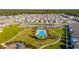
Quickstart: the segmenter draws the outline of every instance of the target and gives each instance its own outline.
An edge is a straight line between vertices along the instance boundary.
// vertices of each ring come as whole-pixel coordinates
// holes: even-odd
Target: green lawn
[[[50,44],[57,41],[57,39],[52,39],[48,38],[44,41],[42,43],[42,39],[40,42],[39,39],[36,39],[29,36],[30,35],[35,35],[36,28],[32,27],[33,28],[27,28],[22,31],[18,36],[15,37],[17,38],[13,38],[15,39],[10,42],[18,41],[22,41],[26,43],[27,44],[28,43],[37,48],[39,48],[43,46],[43,45]],[[47,30],[49,34],[54,36],[58,36],[58,33],[60,33],[62,37],[64,33],[63,29],[65,28],[48,28]],[[53,46],[50,47],[52,48],[60,48],[59,45],[62,44],[63,44],[63,42],[59,42],[61,43],[56,44]],[[50,48],[49,46],[48,48]],[[55,33],[55,31],[56,31],[56,32]],[[41,45],[40,46],[40,44],[41,44]]]
[[[60,33],[61,37],[62,40],[58,43],[56,44],[45,47],[44,49],[59,49],[64,48],[62,49],[66,48],[65,43],[66,39],[65,38],[65,28],[53,28],[53,30],[54,30],[59,33]]]
[[[14,37],[17,33],[21,31],[23,28],[18,27],[18,25],[10,25],[12,26],[7,26],[2,30],[4,31],[0,33],[0,44],[9,40]]]
[[[52,45],[46,47],[43,49],[61,49],[60,45],[64,45],[64,43],[63,42],[59,42],[59,43]]]
[[[18,36],[15,37],[17,38],[13,38],[15,39],[10,42],[19,41],[21,41],[26,43],[27,44],[28,43],[37,48],[41,47],[40,46],[37,41],[33,38],[28,35],[33,35],[35,34],[31,31],[34,31],[35,28],[28,28],[24,29]]]
[[[47,39],[43,41],[41,39],[39,42],[39,39],[36,39],[30,36],[34,35],[32,36],[34,36],[37,28],[33,27],[29,28],[25,28],[24,31],[23,28],[18,27],[18,25],[13,25],[11,26],[7,26],[4,28],[2,33],[0,33],[0,44],[9,40],[15,36],[16,34],[22,30],[22,32],[11,41],[12,42],[17,41],[21,41],[26,43],[27,44],[28,43],[37,48],[39,48],[43,46],[43,45],[50,44],[57,41],[57,38],[52,39],[48,37]],[[64,34],[65,34],[65,30],[64,29],[66,28],[47,28],[48,35],[49,34],[53,36],[58,36],[58,32],[59,34],[60,32],[61,38],[65,37]],[[60,46],[65,44],[61,41],[58,43],[44,48],[49,49],[54,49],[52,48],[56,49],[54,48],[59,49],[62,47]],[[64,41],[66,40],[64,39],[63,39]]]

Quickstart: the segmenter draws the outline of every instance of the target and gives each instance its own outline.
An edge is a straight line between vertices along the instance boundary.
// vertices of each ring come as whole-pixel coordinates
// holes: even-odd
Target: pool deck
[[[47,37],[47,33],[45,28],[41,27],[38,27],[36,33],[36,35],[43,36]]]

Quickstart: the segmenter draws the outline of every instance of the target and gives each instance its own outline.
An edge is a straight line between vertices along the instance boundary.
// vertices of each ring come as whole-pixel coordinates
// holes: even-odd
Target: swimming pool
[[[41,38],[43,38],[47,37],[46,30],[37,30],[36,35]]]

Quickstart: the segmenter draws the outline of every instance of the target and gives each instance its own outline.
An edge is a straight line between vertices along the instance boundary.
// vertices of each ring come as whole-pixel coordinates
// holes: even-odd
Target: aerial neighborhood
[[[3,49],[70,49],[79,48],[78,44],[79,40],[78,34],[79,32],[79,27],[78,29],[79,23],[79,17],[74,15],[62,13],[51,13],[53,12],[49,13],[39,13],[35,12],[36,13],[25,13],[21,14],[9,15],[0,15],[0,48]],[[18,12],[17,10],[16,14]],[[35,10],[38,11],[40,10]],[[42,11],[44,12],[44,10]]]
[[[22,14],[22,15],[8,16],[0,16],[0,28],[2,28],[8,25],[10,25],[16,23],[22,22],[28,24],[28,25],[33,24],[31,25],[38,24],[36,25],[43,24],[49,24],[58,25],[56,24],[61,25],[66,21],[67,21],[67,18],[62,17],[61,14]]]

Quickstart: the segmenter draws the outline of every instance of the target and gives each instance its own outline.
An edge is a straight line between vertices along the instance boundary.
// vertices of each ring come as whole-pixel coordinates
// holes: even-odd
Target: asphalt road
[[[72,27],[73,31],[72,36],[78,41],[74,44],[76,45],[73,47],[79,49],[79,22],[75,21],[76,20],[71,20],[71,23],[70,23]]]

